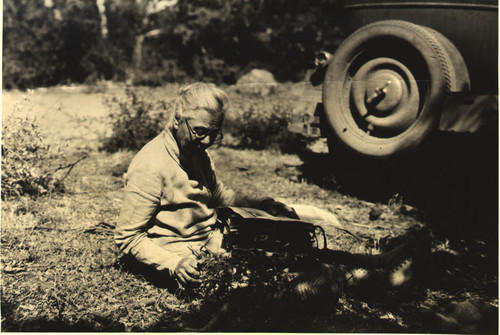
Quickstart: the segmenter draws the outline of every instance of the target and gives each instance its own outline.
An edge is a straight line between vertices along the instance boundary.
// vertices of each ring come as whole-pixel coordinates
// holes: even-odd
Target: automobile
[[[343,9],[346,37],[333,53],[319,52],[316,57],[316,68],[311,78],[311,85],[306,94],[311,106],[301,116],[299,121],[291,124],[288,129],[312,137],[317,135],[327,138],[329,150],[333,153],[346,152],[357,156],[381,160],[386,160],[413,152],[429,141],[436,132],[477,133],[483,132],[498,133],[498,2],[493,0],[402,0],[346,0]]]

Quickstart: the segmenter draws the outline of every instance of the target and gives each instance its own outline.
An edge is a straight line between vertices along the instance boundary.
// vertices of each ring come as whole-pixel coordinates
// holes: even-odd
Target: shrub
[[[3,121],[2,130],[2,164],[1,175],[2,179],[1,198],[4,199],[16,196],[27,195],[38,196],[64,190],[63,181],[66,175],[59,173],[64,167],[60,164],[64,156],[59,151],[56,156],[51,153],[49,145],[45,144],[34,120],[27,117],[23,118],[15,116],[11,116]]]
[[[121,149],[127,149],[138,150],[163,130],[168,113],[172,110],[173,105],[173,101],[167,102],[158,99],[154,97],[151,90],[147,89],[144,90],[128,86],[125,90],[125,96],[122,98],[114,97],[105,101],[110,110],[110,116],[112,131],[111,136],[105,139],[102,149],[111,152],[115,152]]]
[[[245,148],[261,150],[269,148],[282,150],[286,152],[293,151],[300,140],[298,136],[289,132],[287,126],[294,109],[294,100],[281,93],[266,96],[238,94],[230,91],[229,95],[231,103],[223,124],[224,138],[223,145],[239,148]],[[145,89],[134,87],[127,87],[123,98],[114,97],[106,101],[110,111],[112,134],[104,140],[103,149],[110,152],[115,152],[121,149],[138,150],[163,130],[169,113],[173,112],[173,100],[167,101],[156,98],[151,89]]]
[[[288,131],[287,126],[293,111],[293,106],[279,95],[275,95],[264,97],[257,96],[247,97],[244,95],[235,95],[231,97],[231,105],[225,119],[224,127],[225,131],[224,134],[229,134],[229,137],[234,139],[232,143],[226,143],[240,148],[263,149],[268,148],[279,149],[286,151],[296,142],[297,137]]]

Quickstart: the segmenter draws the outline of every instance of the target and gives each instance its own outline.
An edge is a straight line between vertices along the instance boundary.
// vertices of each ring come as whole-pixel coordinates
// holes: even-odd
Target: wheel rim
[[[387,20],[372,23],[359,29],[341,43],[329,63],[323,87],[323,99],[326,120],[332,131],[334,141],[353,152],[366,156],[379,157],[389,157],[417,148],[430,134],[438,129],[440,117],[446,94],[453,88],[453,63],[446,49],[435,34],[427,29],[409,22],[397,20]],[[377,92],[387,89],[383,96]]]
[[[369,61],[362,65],[346,83],[350,87],[348,100],[343,102],[350,107],[342,109],[351,114],[350,123],[354,130],[376,138],[387,138],[396,136],[409,129],[418,117],[419,111],[419,93],[417,81],[409,69],[399,61],[391,58],[380,57]]]

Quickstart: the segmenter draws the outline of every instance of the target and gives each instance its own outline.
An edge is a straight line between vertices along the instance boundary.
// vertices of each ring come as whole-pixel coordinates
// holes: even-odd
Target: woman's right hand
[[[196,283],[201,281],[199,279],[200,273],[198,270],[198,262],[194,255],[193,256],[189,256],[181,259],[178,264],[174,271],[176,277],[180,283],[184,286],[189,283]]]

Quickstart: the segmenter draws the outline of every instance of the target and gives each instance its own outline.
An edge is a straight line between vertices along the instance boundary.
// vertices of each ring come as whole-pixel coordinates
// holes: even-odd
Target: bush
[[[25,195],[39,196],[64,190],[63,183],[64,176],[61,172],[64,168],[60,163],[64,156],[59,151],[57,155],[51,154],[49,145],[44,143],[37,126],[35,120],[31,120],[27,117],[24,118],[13,116],[3,121],[2,130],[2,164],[1,175],[2,179],[1,198],[4,200],[11,197]]]
[[[250,96],[232,92],[228,92],[231,103],[225,118],[223,127],[224,139],[222,144],[227,146],[260,150],[270,148],[288,152],[294,149],[300,140],[298,136],[289,132],[287,126],[294,109],[293,107],[294,101],[282,93],[278,93],[264,97],[256,95]],[[122,149],[138,150],[163,130],[169,114],[173,112],[173,100],[167,101],[155,98],[152,90],[134,87],[127,87],[123,98],[114,97],[106,101],[109,108],[112,131],[111,136],[105,139],[102,149],[111,152],[115,152]]]
[[[105,102],[110,109],[110,116],[112,131],[111,136],[105,139],[102,149],[111,152],[115,152],[121,149],[125,149],[138,150],[161,132],[164,128],[166,119],[168,115],[173,109],[173,101],[167,102],[163,100],[156,99],[153,95],[151,90],[147,89],[144,90],[128,86],[125,90],[125,94],[124,98],[113,97]]]
[[[232,143],[225,143],[241,148],[262,149],[271,148],[286,151],[296,142],[297,137],[288,131],[287,126],[293,111],[293,107],[291,103],[286,102],[281,95],[273,95],[265,97],[256,96],[250,97],[243,95],[235,95],[231,97],[231,105],[225,119],[224,128],[224,134],[228,134],[234,139]]]

